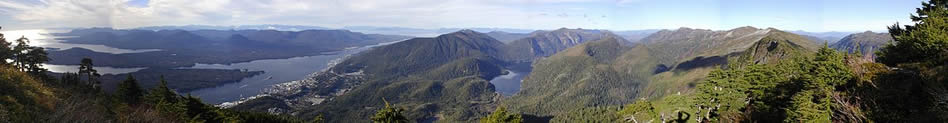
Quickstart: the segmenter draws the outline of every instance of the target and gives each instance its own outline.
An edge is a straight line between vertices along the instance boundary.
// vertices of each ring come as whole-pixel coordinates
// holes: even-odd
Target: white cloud
[[[20,1],[0,1],[0,11],[12,16],[9,22],[0,22],[8,27],[21,28],[76,27],[105,27],[130,28],[143,26],[199,24],[218,25],[267,24],[292,24],[337,27],[359,25],[382,26],[402,26],[427,28],[450,27],[506,27],[529,28],[547,28],[592,26],[574,22],[584,20],[580,18],[566,18],[551,16],[537,16],[542,12],[517,7],[560,3],[587,2],[591,0],[495,0],[479,1],[457,0],[319,0],[312,1],[296,0],[152,0],[145,6],[127,6],[128,0],[50,0],[38,2]]]

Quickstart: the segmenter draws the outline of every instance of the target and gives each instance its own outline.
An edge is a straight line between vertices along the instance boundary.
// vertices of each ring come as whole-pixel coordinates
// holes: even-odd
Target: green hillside
[[[648,77],[652,72],[650,68],[654,67],[654,62],[648,60],[648,51],[643,47],[631,47],[620,45],[619,37],[608,37],[601,40],[588,42],[581,45],[570,48],[548,58],[535,62],[533,72],[523,81],[521,91],[516,95],[504,101],[503,104],[508,105],[513,109],[530,115],[545,116],[554,116],[554,118],[571,110],[578,110],[584,107],[589,107],[618,105],[628,103],[635,99],[640,87],[646,83]]]
[[[652,56],[661,62],[665,62],[659,66],[668,66],[667,72],[660,72],[656,69],[656,74],[650,78],[650,82],[639,95],[648,98],[657,98],[671,94],[688,93],[713,70],[727,64],[730,59],[742,58],[741,62],[747,60],[762,64],[786,59],[795,54],[811,52],[816,50],[819,46],[802,36],[775,29],[759,29],[751,27],[742,27],[725,31],[715,31],[687,29],[680,29],[673,32],[662,31],[659,35],[647,38],[650,43],[645,44],[650,50]],[[657,38],[662,35],[700,35],[689,38]]]
[[[482,33],[467,30],[464,30],[431,38],[417,38],[381,47],[358,54],[334,66],[330,70],[315,77],[315,86],[306,86],[300,92],[272,96],[289,101],[290,107],[287,113],[295,112],[305,115],[323,114],[332,122],[343,122],[343,119],[359,119],[345,122],[368,121],[363,117],[369,117],[379,109],[384,99],[400,108],[408,109],[408,118],[415,121],[438,119],[445,121],[471,121],[486,115],[491,109],[495,98],[500,98],[488,80],[503,73],[505,63],[495,58],[501,53],[502,43]],[[248,103],[235,107],[237,109],[268,109],[255,107],[272,105],[261,100],[253,100]],[[326,100],[313,103],[313,99]]]
[[[505,48],[505,54],[504,58],[509,61],[518,62],[531,62],[536,59],[551,56],[561,51],[588,41],[594,41],[612,37],[620,37],[610,32],[605,30],[568,29],[562,28],[557,30],[547,31],[537,31],[530,34],[530,36],[513,41],[507,44]],[[622,40],[623,44],[628,42],[621,38],[616,40]]]

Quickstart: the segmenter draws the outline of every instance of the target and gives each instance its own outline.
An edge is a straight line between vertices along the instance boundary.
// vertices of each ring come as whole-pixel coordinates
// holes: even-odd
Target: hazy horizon
[[[0,16],[7,16],[11,18],[0,18],[0,24],[7,30],[51,28],[63,28],[110,27],[122,29],[153,26],[207,25],[220,26],[252,25],[271,24],[317,26],[331,28],[343,28],[347,26],[401,27],[427,29],[452,28],[502,28],[536,30],[548,30],[560,28],[575,28],[617,30],[674,29],[682,27],[700,29],[725,30],[745,26],[753,26],[759,28],[774,28],[793,31],[801,30],[811,32],[843,32],[882,31],[897,22],[904,24],[909,23],[908,17],[921,2],[920,0],[898,1],[894,0],[862,1],[851,0],[831,1],[804,0],[800,1],[760,1],[740,0],[734,1],[712,0],[687,1],[631,0],[490,0],[484,1],[434,0],[386,1],[360,0],[336,1],[323,0],[306,2],[287,0],[261,1],[226,0],[207,1],[147,0],[87,1],[45,0],[15,0],[0,2]]]

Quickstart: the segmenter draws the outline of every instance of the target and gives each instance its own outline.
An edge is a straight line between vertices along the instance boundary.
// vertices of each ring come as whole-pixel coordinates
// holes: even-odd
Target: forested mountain
[[[523,81],[521,91],[516,95],[504,101],[503,105],[508,105],[512,110],[522,112],[527,115],[544,116],[553,116],[553,118],[564,117],[567,112],[589,107],[605,106],[626,104],[636,99],[641,87],[645,85],[656,63],[650,59],[648,50],[641,45],[633,47],[621,45],[621,37],[605,37],[600,40],[587,42],[560,52],[548,58],[535,62],[533,72]]]
[[[873,122],[948,122],[948,0],[931,0],[920,5],[910,17],[911,24],[890,26],[887,33],[865,32],[861,33],[786,31],[775,28],[740,27],[727,30],[692,29],[684,27],[677,29],[620,31],[580,29],[532,30],[501,28],[441,28],[431,29],[396,27],[350,26],[342,28],[390,34],[437,35],[432,37],[416,37],[363,33],[312,26],[265,25],[245,26],[162,26],[123,30],[107,28],[89,28],[54,34],[64,45],[91,46],[103,45],[113,49],[152,49],[148,52],[126,53],[109,53],[80,48],[48,50],[41,46],[34,46],[26,36],[10,42],[0,33],[0,122],[132,122],[243,123],[358,122],[392,123],[469,122],[495,123],[548,122],[584,123],[647,122],[703,123],[708,122],[848,122],[856,123]],[[255,60],[319,55],[329,53],[340,53],[327,58],[301,59],[329,66],[300,80],[274,84],[294,77],[254,76],[317,71],[263,72],[250,68],[214,69],[223,64]],[[270,87],[254,96],[235,93],[241,100],[211,105],[188,93],[192,90],[217,86],[229,82],[259,79],[272,81],[261,82]],[[101,75],[98,66],[138,67],[134,73]],[[232,93],[231,88],[260,87],[257,82],[242,82],[208,90],[219,93]],[[279,64],[284,66],[261,66],[276,69],[311,66],[312,62],[275,61],[260,64]],[[43,66],[51,64],[77,65],[77,72],[52,73]],[[343,14],[370,15],[378,8],[399,8],[384,3]],[[583,14],[582,18],[590,23],[609,25],[607,15]],[[545,12],[517,22],[529,23],[551,16]],[[416,21],[408,24],[423,26],[435,21]],[[573,13],[552,15],[563,18],[579,16]],[[438,15],[404,16],[431,19]],[[485,24],[479,23],[445,23],[456,25]],[[399,13],[428,10],[424,9],[393,12]],[[546,25],[525,25],[522,27],[541,27]],[[434,10],[451,7],[438,5]]]
[[[57,55],[53,53],[54,64],[79,64],[74,62],[83,57],[87,57],[111,62],[104,62],[99,65],[126,67],[180,67],[189,66],[195,63],[231,63],[262,59],[284,58],[313,55],[318,55],[323,52],[341,50],[350,47],[367,45],[399,40],[408,38],[401,36],[370,34],[365,34],[343,30],[315,30],[293,31],[258,30],[198,30],[194,31],[176,30],[116,30],[105,28],[93,28],[91,29],[79,29],[64,33],[56,34],[62,36],[73,36],[62,39],[69,43],[96,44],[125,49],[161,49],[159,51],[140,53],[118,57],[113,57],[120,54],[94,53],[65,55]],[[152,59],[145,61],[139,61],[135,59]]]
[[[314,30],[292,31],[259,30],[119,30],[108,28],[90,28],[88,29],[77,29],[69,32],[54,34],[60,36],[66,36],[61,39],[68,43],[95,44],[124,49],[157,49],[158,51],[118,54],[98,52],[81,48],[75,48],[49,51],[50,64],[67,65],[77,65],[82,58],[96,59],[96,66],[125,67],[147,67],[147,69],[131,73],[140,77],[145,87],[153,87],[157,84],[159,76],[167,76],[171,81],[170,86],[175,89],[184,92],[202,88],[213,87],[227,83],[232,83],[251,76],[258,74],[262,71],[251,71],[212,69],[178,69],[182,67],[190,67],[197,63],[210,64],[227,64],[266,59],[277,59],[318,55],[323,55],[328,52],[341,50],[352,47],[363,46],[406,39],[406,36],[366,34],[344,30]],[[120,82],[127,74],[119,75],[105,75],[101,78],[111,83],[104,86],[105,90],[112,91],[115,85],[110,82]]]
[[[815,52],[798,52],[779,56],[786,56],[778,60],[766,61],[755,55],[760,53],[745,53],[737,58],[728,60],[726,67],[708,73],[707,78],[696,84],[694,92],[663,96],[657,99],[641,100],[627,106],[617,114],[627,121],[722,122],[940,122],[948,119],[945,105],[948,101],[945,97],[948,88],[945,84],[947,43],[940,40],[948,36],[945,32],[946,3],[942,1],[924,2],[913,17],[914,25],[894,25],[888,28],[894,42],[885,44],[877,54],[876,62],[855,54],[848,54],[834,50],[825,45]],[[758,42],[750,51],[781,51],[781,46],[771,48]],[[798,48],[783,48],[792,51]],[[851,38],[865,38],[857,35]],[[880,34],[864,33],[871,36]],[[777,40],[776,44],[786,44]],[[884,38],[880,36],[867,37]],[[851,48],[857,51],[861,49]]]
[[[249,112],[243,112],[219,108],[203,103],[199,98],[188,95],[183,97],[167,86],[168,82],[161,77],[157,87],[147,90],[141,87],[133,76],[129,75],[119,83],[105,83],[118,85],[115,92],[106,92],[102,90],[101,76],[93,66],[92,60],[87,58],[80,61],[79,71],[74,73],[60,73],[52,74],[47,69],[40,67],[50,60],[44,48],[30,45],[27,37],[22,37],[16,40],[16,46],[6,40],[3,34],[0,34],[0,91],[0,122],[293,122],[297,123],[303,121],[293,117]]]
[[[877,51],[883,46],[893,41],[892,36],[888,33],[877,33],[869,31],[864,32],[852,34],[847,36],[833,44],[829,47],[845,52],[852,53],[857,53],[862,55],[869,56],[869,58],[875,58],[875,52]]]
[[[550,56],[558,52],[566,49],[570,47],[578,45],[584,42],[599,40],[608,37],[620,37],[608,31],[604,30],[565,29],[565,28],[549,31],[536,31],[531,33],[529,37],[524,38],[508,43],[505,53],[507,54],[503,57],[509,61],[522,62],[530,62],[535,59]],[[621,38],[619,38],[621,44],[627,44],[628,42]]]
[[[771,28],[765,29],[760,29],[752,27],[743,27],[725,31],[698,30],[685,28],[674,31],[661,31],[644,40],[654,60],[658,61],[657,67],[648,87],[644,88],[641,96],[649,98],[655,98],[670,94],[687,93],[710,72],[728,63],[729,59],[733,59],[737,56],[748,55],[755,56],[750,59],[760,63],[765,63],[786,58],[795,52],[802,52],[815,51],[819,46],[802,36]]]
[[[774,29],[759,29],[751,27],[744,27],[726,31],[714,31],[683,28],[675,31],[663,30],[643,40],[642,45],[631,46],[621,45],[614,37],[585,43],[558,53],[548,58],[537,61],[534,65],[534,70],[524,81],[522,91],[503,103],[516,111],[520,111],[525,114],[543,117],[551,117],[554,122],[576,122],[585,118],[570,115],[583,114],[592,117],[612,117],[605,113],[588,113],[613,111],[617,108],[611,106],[631,103],[640,98],[655,98],[670,94],[692,91],[695,84],[704,79],[708,72],[728,63],[728,59],[746,60],[761,64],[773,63],[797,54],[813,52],[817,46],[801,36]],[[668,65],[660,64],[661,59],[670,59]]]
[[[313,78],[299,82],[283,91],[275,91],[266,97],[248,101],[234,107],[235,109],[256,110],[271,110],[275,108],[286,113],[313,115],[324,114],[333,122],[340,122],[344,119],[356,119],[369,116],[375,112],[384,99],[409,111],[408,118],[419,121],[439,119],[446,121],[470,121],[486,115],[499,95],[495,93],[493,87],[487,80],[502,74],[504,62],[496,57],[500,55],[503,44],[487,35],[469,30],[462,30],[457,32],[446,34],[433,38],[417,38],[377,48],[359,54],[339,63],[326,72],[320,73]],[[270,105],[285,105],[276,107],[266,107]]]
[[[313,30],[325,30],[330,28],[315,26],[289,25],[268,24],[262,25],[251,25],[229,26],[222,26],[200,25],[194,25],[172,26],[153,26],[134,28],[141,30],[186,30],[190,31],[197,30],[269,30],[290,31]]]

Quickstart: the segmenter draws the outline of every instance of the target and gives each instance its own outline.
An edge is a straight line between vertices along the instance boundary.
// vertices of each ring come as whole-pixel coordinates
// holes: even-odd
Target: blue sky
[[[923,0],[647,0],[82,0],[0,0],[0,25],[7,29],[25,29],[67,27],[104,27],[127,28],[166,25],[222,25],[277,24],[321,26],[335,28],[346,26],[392,26],[422,28],[490,27],[531,29],[582,28],[620,30],[655,29],[673,29],[681,27],[722,30],[743,26],[770,27],[786,30],[801,30],[817,32],[834,31],[884,31],[885,27],[896,22],[909,23],[908,17]]]

